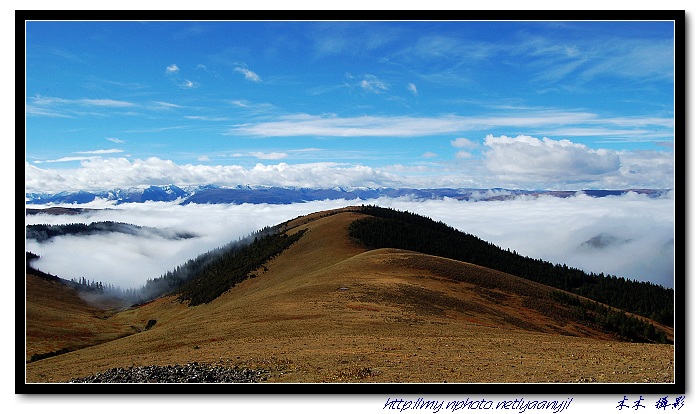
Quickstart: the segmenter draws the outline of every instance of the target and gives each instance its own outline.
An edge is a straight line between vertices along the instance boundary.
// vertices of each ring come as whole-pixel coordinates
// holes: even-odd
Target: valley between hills
[[[28,273],[26,281],[26,383],[58,383],[119,367],[200,363],[265,371],[265,382],[298,383],[356,382],[393,383],[675,383],[675,353],[673,328],[649,320],[645,320],[665,335],[671,344],[630,342],[575,315],[569,305],[555,300],[557,289],[483,266],[397,248],[370,248],[348,235],[351,224],[366,215],[354,207],[301,216],[284,224],[283,230],[290,235],[305,232],[293,244],[214,300],[191,307],[172,293],[139,305],[124,308],[121,304],[83,296],[66,284]]]

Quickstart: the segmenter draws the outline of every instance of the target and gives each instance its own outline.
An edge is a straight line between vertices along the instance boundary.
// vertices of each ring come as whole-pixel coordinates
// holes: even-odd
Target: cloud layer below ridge
[[[590,272],[612,274],[672,287],[674,282],[674,200],[672,191],[667,197],[656,199],[637,194],[596,198],[580,195],[564,199],[547,196],[534,198],[526,197],[503,201],[459,201],[452,199],[421,201],[385,198],[354,203],[376,204],[425,215],[500,246],[528,256],[583,269]],[[275,225],[300,215],[354,204],[345,200],[327,200],[286,205],[181,205],[164,203],[124,204],[108,209],[74,216],[35,215],[27,217],[27,224],[61,224],[73,222],[115,221],[195,233],[200,237],[183,240],[172,240],[124,235],[106,235],[82,237],[57,237],[50,243],[27,242],[26,248],[42,256],[36,263],[40,269],[65,278],[84,277],[124,287],[137,287],[197,255],[244,236],[265,226]],[[83,207],[107,207],[98,203]]]

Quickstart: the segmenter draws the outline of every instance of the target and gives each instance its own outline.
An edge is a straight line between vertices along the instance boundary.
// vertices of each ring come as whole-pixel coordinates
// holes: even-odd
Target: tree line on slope
[[[641,282],[615,276],[589,273],[560,264],[555,265],[546,261],[522,256],[513,251],[503,249],[495,245],[431,219],[411,212],[405,212],[374,206],[362,206],[359,211],[370,216],[353,222],[350,226],[350,235],[372,248],[387,247],[405,249],[467,262],[494,269],[576,294],[656,321],[667,326],[672,326],[674,319],[674,290],[646,282]]]
[[[238,240],[207,252],[187,261],[157,278],[147,280],[146,284],[139,289],[131,292],[133,302],[145,302],[156,298],[164,294],[177,294],[180,301],[188,301],[190,306],[193,306],[209,302],[247,278],[251,272],[263,266],[266,261],[280,253],[301,237],[303,233],[299,233],[289,236],[281,231],[280,226],[264,228]]]
[[[190,307],[211,302],[237,284],[251,277],[255,277],[254,271],[261,268],[265,271],[264,263],[276,256],[293,244],[304,234],[305,230],[301,230],[290,236],[285,233],[275,233],[255,238],[251,243],[242,248],[228,254],[221,255],[211,261],[174,291],[179,295],[179,301],[188,301]]]
[[[655,328],[652,324],[648,322],[627,314],[622,310],[618,310],[594,301],[583,299],[574,295],[560,291],[553,291],[549,294],[551,298],[571,308],[570,316],[579,321],[594,325],[605,331],[615,333],[621,337],[636,342],[648,342],[665,344],[670,342],[668,338],[664,332]]]
[[[144,232],[165,238],[172,239],[185,239],[197,237],[193,234],[188,232],[166,230],[149,227],[144,227],[127,223],[108,221],[94,222],[89,224],[81,223],[73,223],[56,225],[44,224],[35,224],[26,226],[26,239],[33,239],[39,242],[44,242],[52,238],[60,236],[73,235],[85,236],[98,234],[111,233],[119,233],[131,235],[138,235]]]

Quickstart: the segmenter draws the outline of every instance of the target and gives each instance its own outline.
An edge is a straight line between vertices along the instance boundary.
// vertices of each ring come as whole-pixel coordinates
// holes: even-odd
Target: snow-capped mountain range
[[[26,193],[26,204],[38,205],[49,204],[85,204],[98,199],[113,201],[117,204],[126,203],[141,203],[151,201],[178,202],[183,205],[192,203],[201,204],[289,204],[308,201],[345,199],[350,200],[369,200],[384,197],[392,198],[407,197],[419,200],[450,198],[464,200],[501,200],[523,195],[535,196],[548,195],[560,197],[569,197],[581,192],[594,197],[602,197],[632,192],[646,194],[652,197],[660,197],[670,190],[658,189],[594,190],[568,191],[494,189],[441,188],[433,189],[393,188],[307,188],[248,186],[222,187],[214,185],[181,188],[175,185],[163,185],[144,188],[116,189],[104,191],[84,191],[51,193]]]

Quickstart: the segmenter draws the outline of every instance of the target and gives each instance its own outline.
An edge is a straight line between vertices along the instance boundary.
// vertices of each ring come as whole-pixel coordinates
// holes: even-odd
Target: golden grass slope
[[[57,281],[47,279],[31,274],[26,274],[26,357],[29,361],[33,355],[55,352],[65,349],[77,349],[93,345],[137,332],[140,328],[115,322],[112,316],[115,312],[89,304],[89,294],[80,294],[74,289]],[[110,300],[109,306],[120,306],[118,302]]]
[[[266,264],[266,268],[208,304],[192,307],[166,296],[137,308],[117,312],[105,320],[116,327],[142,327],[150,318],[158,321],[152,329],[25,365],[27,382],[60,382],[115,367],[196,362],[268,369],[270,382],[460,382],[465,383],[506,382],[674,382],[674,348],[670,345],[635,344],[620,342],[605,333],[566,318],[566,309],[547,299],[550,288],[509,275],[462,262],[394,249],[367,250],[348,238],[347,226],[362,215],[349,208],[304,216],[288,223],[288,233],[308,229],[304,237]],[[37,317],[28,313],[28,321]]]

